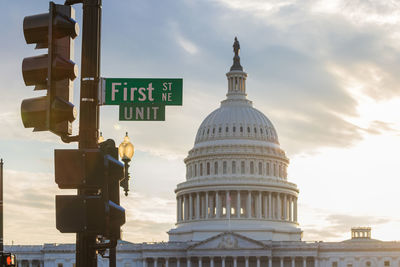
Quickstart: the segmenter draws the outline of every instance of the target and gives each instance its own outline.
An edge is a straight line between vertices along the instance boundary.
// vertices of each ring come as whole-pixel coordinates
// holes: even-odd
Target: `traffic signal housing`
[[[124,208],[120,206],[119,197],[119,190],[120,182],[124,177],[124,164],[117,160],[118,151],[113,140],[107,140],[101,144],[100,149],[87,149],[55,150],[55,179],[60,189],[75,189],[84,190],[91,194],[81,195],[56,195],[56,228],[63,233],[75,233],[84,232],[103,236],[110,239],[120,239],[120,228],[125,222],[125,212]]]
[[[1,267],[15,267],[16,265],[16,259],[14,254],[8,253],[2,253],[1,256]]]
[[[48,53],[42,55],[25,58],[22,64],[22,72],[25,84],[28,86],[35,86],[35,90],[47,90],[47,94],[44,96],[26,99],[21,103],[21,117],[25,128],[34,128],[34,131],[50,131],[60,136],[72,135],[72,123],[75,119],[77,114],[74,105],[70,102],[72,101],[73,81],[78,75],[78,66],[72,61],[74,52],[74,38],[79,34],[79,26],[74,19],[75,17],[75,11],[71,6],[59,5],[50,2],[49,13],[28,16],[24,18],[23,27],[25,39],[28,44],[36,44],[36,49],[48,48]]]

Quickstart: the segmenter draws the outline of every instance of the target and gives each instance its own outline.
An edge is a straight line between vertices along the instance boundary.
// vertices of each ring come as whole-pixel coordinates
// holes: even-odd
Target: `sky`
[[[202,0],[146,1],[133,0],[129,1],[102,1],[101,76],[117,78],[183,78],[183,106],[167,106],[164,122],[123,122],[118,120],[118,106],[101,106],[100,128],[105,138],[112,138],[119,145],[127,131],[135,148],[135,154],[131,164],[131,190],[128,197],[121,196],[121,204],[126,210],[127,223],[123,227],[123,239],[132,242],[168,241],[167,231],[174,227],[176,216],[175,185],[185,180],[185,167],[183,160],[193,145],[196,132],[203,119],[220,105],[227,91],[226,73],[231,65],[233,39],[237,35],[241,46],[241,63],[248,75],[247,84],[248,99],[274,123],[280,143],[290,159],[288,180],[297,184],[300,191],[298,217],[305,241],[341,241],[350,238],[350,227],[371,226],[373,238],[383,240],[400,240],[399,184],[400,116],[400,29],[400,2],[391,0]],[[0,35],[0,157],[4,159],[4,214],[5,244],[75,243],[75,234],[61,234],[55,227],[55,194],[75,194],[75,190],[59,190],[54,181],[54,149],[75,149],[77,144],[65,144],[56,136],[48,132],[34,132],[23,127],[20,114],[20,106],[23,99],[43,95],[24,85],[21,68],[23,58],[47,52],[34,50],[34,46],[25,44],[22,24],[24,16],[48,12],[48,0],[1,0]],[[75,62],[80,66],[81,36],[75,39]],[[79,78],[74,84],[74,104],[79,109]],[[75,5],[77,20],[82,31],[82,6]],[[74,134],[78,133],[78,119],[73,124]]]

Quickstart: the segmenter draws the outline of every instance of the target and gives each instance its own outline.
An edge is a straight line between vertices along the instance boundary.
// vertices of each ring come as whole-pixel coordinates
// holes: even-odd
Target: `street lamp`
[[[125,196],[129,195],[128,194],[129,188],[129,175],[128,171],[129,167],[129,163],[131,160],[134,154],[134,147],[130,140],[128,136],[128,132],[126,132],[126,136],[124,138],[123,142],[120,144],[118,149],[120,158],[121,158],[125,165],[125,176],[123,180],[121,182],[121,186],[123,187],[125,192]]]
[[[100,136],[98,138],[98,142],[99,144],[105,141],[104,137],[102,136],[102,132],[100,132]]]

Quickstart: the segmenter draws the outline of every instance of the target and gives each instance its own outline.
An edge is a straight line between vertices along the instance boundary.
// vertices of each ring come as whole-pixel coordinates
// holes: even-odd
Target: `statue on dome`
[[[243,71],[243,67],[240,64],[240,56],[239,58],[240,45],[238,40],[237,37],[235,37],[233,47],[234,55],[235,53],[233,60],[233,64],[231,68],[230,67],[231,72],[233,70],[238,70]]]
[[[239,40],[238,42],[237,37],[235,37],[233,46],[233,50],[235,54],[235,56],[239,56],[240,47]]]

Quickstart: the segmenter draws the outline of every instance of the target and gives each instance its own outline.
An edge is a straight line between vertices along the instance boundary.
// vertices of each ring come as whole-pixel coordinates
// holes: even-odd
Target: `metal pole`
[[[109,267],[116,267],[116,247],[112,246],[114,247],[109,248]]]
[[[0,159],[0,253],[3,253],[4,251],[3,239],[4,235],[3,230],[3,159]]]
[[[101,8],[102,0],[83,0],[83,17],[82,44],[81,67],[81,82],[80,105],[79,140],[79,149],[98,148],[97,140],[98,138],[99,113],[98,98],[98,84],[100,77],[100,43],[101,21]],[[97,267],[97,256],[95,246],[97,236],[83,232],[76,235],[76,267]],[[96,193],[85,190],[78,190],[78,196],[90,195]]]

